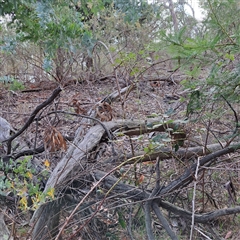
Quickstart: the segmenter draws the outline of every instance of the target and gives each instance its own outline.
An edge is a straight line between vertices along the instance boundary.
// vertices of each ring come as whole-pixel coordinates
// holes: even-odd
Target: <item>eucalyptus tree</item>
[[[16,46],[16,42],[30,42],[35,44],[43,53],[43,68],[48,72],[55,67],[55,71],[54,75],[56,80],[60,81],[68,75],[69,71],[69,66],[72,66],[76,61],[83,62],[90,60],[90,67],[92,64],[91,59],[96,42],[104,36],[106,31],[111,31],[106,29],[109,25],[109,19],[113,24],[113,28],[122,33],[122,29],[117,29],[119,24],[116,21],[122,22],[121,17],[125,23],[132,25],[139,23],[142,25],[150,21],[156,13],[153,7],[144,0],[134,1],[119,0],[115,1],[111,0],[94,0],[88,1],[84,0],[78,1],[61,1],[53,0],[45,1],[29,0],[25,1],[17,0],[1,1],[0,15],[7,16],[10,20],[8,28],[12,27],[17,34],[12,39],[12,47]],[[5,38],[5,45],[8,46],[9,39]],[[76,54],[80,52],[82,55],[76,59]],[[113,36],[109,41],[113,41],[118,36]]]

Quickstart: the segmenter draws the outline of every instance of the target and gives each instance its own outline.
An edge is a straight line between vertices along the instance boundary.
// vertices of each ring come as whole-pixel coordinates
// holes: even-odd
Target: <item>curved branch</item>
[[[11,159],[15,160],[23,156],[28,156],[32,155],[39,154],[45,151],[44,145],[42,145],[38,147],[37,148],[25,150],[15,153],[7,155],[1,157],[3,160],[3,162],[6,162],[10,160]],[[73,138],[72,137],[64,136],[64,139],[69,141],[73,141]]]
[[[216,219],[216,218],[224,216],[233,214],[240,213],[240,206],[238,206],[231,208],[227,208],[214,211],[202,214],[194,214],[194,221],[200,223],[205,223],[212,220]],[[175,214],[180,215],[185,218],[191,220],[192,216],[192,212],[186,210],[174,205],[175,204],[170,203],[166,201],[161,200],[160,202],[160,206],[171,212]]]
[[[193,18],[195,18],[195,12],[193,8],[190,4],[185,1],[184,0],[184,4],[188,6],[191,10],[192,12]]]
[[[42,104],[38,105],[32,113],[28,120],[20,130],[15,134],[6,140],[8,148],[7,153],[8,154],[10,154],[11,150],[11,145],[12,141],[26,130],[34,120],[38,112],[45,107],[51,103],[59,94],[62,90],[60,86],[59,87],[55,89],[50,97],[45,101]]]
[[[175,190],[179,189],[191,183],[194,179],[194,174],[197,166],[197,162],[190,167],[191,168],[186,169],[184,173],[180,177],[173,181],[167,186],[160,191],[159,195],[161,195],[172,192]],[[199,163],[199,167],[203,166],[207,164],[211,163],[212,160],[216,159],[216,158],[235,151],[240,148],[240,144],[236,144],[238,145],[232,145],[230,146],[210,154],[202,158]],[[199,172],[200,172],[204,169],[200,167]]]

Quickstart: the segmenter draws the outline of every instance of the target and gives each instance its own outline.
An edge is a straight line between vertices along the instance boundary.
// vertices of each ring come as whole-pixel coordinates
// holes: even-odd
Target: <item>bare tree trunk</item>
[[[61,82],[62,82],[62,81],[64,77],[64,55],[62,51],[64,51],[60,48],[59,47],[57,51],[56,66],[56,76],[58,81]]]
[[[175,11],[174,10],[173,2],[172,0],[168,0],[169,5],[169,9],[172,17],[174,29],[175,34],[179,29],[178,28],[178,22]]]

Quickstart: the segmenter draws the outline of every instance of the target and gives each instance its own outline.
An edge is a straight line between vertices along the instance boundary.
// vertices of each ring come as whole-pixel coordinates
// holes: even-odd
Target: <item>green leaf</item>
[[[187,119],[182,119],[184,120],[179,119],[174,121],[177,123],[184,124],[185,124],[189,122],[189,120]]]
[[[156,113],[152,113],[149,115],[147,115],[147,118],[155,118],[160,116]]]
[[[156,124],[151,128],[154,129],[155,129],[163,125],[161,122],[160,124]]]
[[[52,63],[51,59],[47,58],[44,58],[43,63],[43,68],[46,72],[50,72],[52,68]]]
[[[165,140],[168,136],[168,134],[164,133],[160,133],[155,136],[151,138],[153,139],[150,139],[155,143],[159,143],[163,141],[164,138]]]
[[[118,219],[119,223],[123,229],[126,229],[126,223],[124,218],[122,212],[118,211]]]
[[[225,58],[230,59],[228,60],[234,61],[234,59],[235,59],[233,54],[225,54]]]
[[[201,108],[201,103],[200,101],[201,95],[199,90],[196,90],[191,93],[189,102],[187,106],[187,117],[190,114],[192,114],[197,111]]]
[[[177,144],[175,144],[174,149],[176,153],[179,149],[179,145]]]

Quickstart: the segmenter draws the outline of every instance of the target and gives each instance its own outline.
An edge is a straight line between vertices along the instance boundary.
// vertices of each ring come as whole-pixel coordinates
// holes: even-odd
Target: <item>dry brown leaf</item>
[[[57,129],[53,127],[50,127],[46,129],[44,135],[44,143],[45,147],[48,151],[53,152],[61,150],[62,151],[66,151],[67,149],[66,141],[65,140],[62,135]]]
[[[151,87],[155,88],[160,87],[161,87],[161,83],[158,81],[151,81],[150,83]]]
[[[232,231],[229,231],[226,235],[224,239],[229,239],[232,235]]]
[[[81,107],[81,102],[76,99],[73,99],[71,105],[72,106],[74,107],[74,111],[78,114],[85,114],[86,113],[85,109]]]
[[[99,106],[96,107],[96,111],[97,115],[100,119],[102,121],[111,121],[113,117],[112,113],[112,109],[110,105],[111,104],[106,103],[108,102],[104,102],[97,105]]]
[[[145,176],[142,174],[141,174],[138,179],[138,183],[141,184],[144,180]]]

